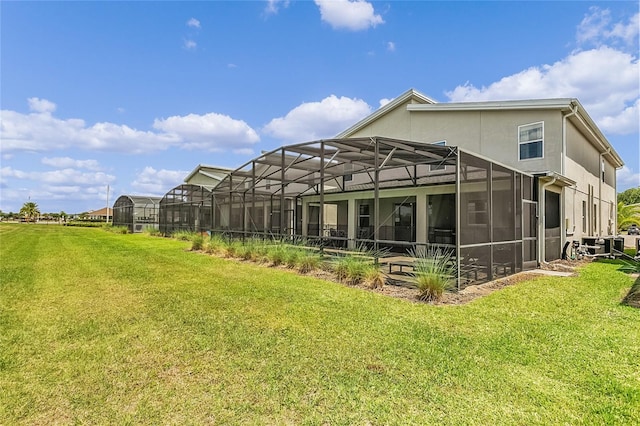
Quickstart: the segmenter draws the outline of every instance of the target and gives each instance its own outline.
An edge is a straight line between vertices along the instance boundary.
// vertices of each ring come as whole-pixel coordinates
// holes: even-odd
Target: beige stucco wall
[[[566,127],[566,139],[567,155],[565,161],[565,174],[577,183],[565,191],[567,236],[576,239],[585,237],[615,235],[616,231],[615,227],[616,203],[615,168],[606,158],[602,158],[597,148],[590,143],[587,139],[569,120]],[[601,168],[604,159],[604,181],[602,181]],[[586,210],[583,206],[584,201],[586,205]]]
[[[381,136],[427,142],[431,143],[443,140],[447,140],[447,145],[456,146],[489,158],[495,161],[523,171],[561,171],[562,136],[562,116],[559,111],[547,110],[481,111],[407,111],[405,104],[355,133],[350,137]],[[544,150],[542,159],[519,160],[518,126],[534,123],[544,121]]]
[[[571,158],[566,158],[565,163],[567,173],[577,184],[565,189],[564,199],[565,205],[565,223],[567,227],[567,236],[577,240],[585,237],[614,235],[616,231],[615,227],[616,189],[599,178]],[[583,208],[583,202],[586,202],[586,209]]]

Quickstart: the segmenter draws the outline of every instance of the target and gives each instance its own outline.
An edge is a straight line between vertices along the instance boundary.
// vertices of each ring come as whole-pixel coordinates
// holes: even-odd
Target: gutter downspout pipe
[[[598,217],[598,236],[602,238],[602,185],[604,177],[605,169],[604,171],[603,157],[608,154],[612,151],[610,147],[604,152],[600,153],[599,160],[600,176],[598,176],[599,186],[599,191],[598,210],[599,208]]]
[[[544,184],[540,187],[539,206],[539,216],[541,219],[539,222],[539,233],[542,237],[538,252],[540,256],[539,260],[541,264],[548,264],[545,259],[546,252],[546,248],[545,246],[546,242],[545,227],[546,223],[545,210],[545,191],[548,186],[553,185],[558,178],[554,176],[552,180]]]
[[[567,119],[572,116],[576,116],[578,111],[578,104],[572,101],[570,105],[571,112],[563,115],[562,138],[561,172],[563,176],[567,176],[566,169],[566,164],[565,160],[567,155]],[[572,234],[575,233],[576,209],[575,202],[577,187],[577,183],[572,185],[573,189],[572,210],[572,223],[573,227]],[[567,229],[561,229],[561,235],[566,236],[567,234]],[[565,211],[566,203],[565,199],[561,204],[563,205],[563,211]],[[565,228],[565,221],[561,219],[561,227]]]

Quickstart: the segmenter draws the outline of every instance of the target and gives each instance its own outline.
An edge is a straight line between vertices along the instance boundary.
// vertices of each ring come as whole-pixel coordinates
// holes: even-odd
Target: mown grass
[[[5,424],[76,423],[121,424],[565,424],[639,424],[640,415],[640,310],[619,305],[633,280],[611,264],[591,264],[576,278],[545,277],[506,288],[465,306],[437,306],[409,303],[288,271],[189,252],[189,242],[139,235],[119,235],[93,229],[16,224],[0,226],[0,418]]]

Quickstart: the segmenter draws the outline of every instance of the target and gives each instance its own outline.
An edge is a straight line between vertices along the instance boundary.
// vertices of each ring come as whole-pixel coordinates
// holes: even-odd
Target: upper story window
[[[543,158],[543,146],[544,122],[539,122],[517,127],[519,136],[518,140],[519,144],[519,160],[533,159],[538,158]]]

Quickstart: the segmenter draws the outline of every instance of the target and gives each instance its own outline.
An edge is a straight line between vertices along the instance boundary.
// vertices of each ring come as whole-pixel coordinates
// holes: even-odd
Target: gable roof
[[[199,164],[184,180],[185,183],[189,184],[191,180],[197,175],[203,176],[206,179],[211,181],[211,185],[200,185],[206,187],[210,189],[214,187],[228,174],[232,171],[232,169],[209,165]]]
[[[107,216],[107,214],[112,217],[113,210],[112,212],[112,208],[103,207],[103,208],[96,210],[90,211],[85,214],[88,216]]]
[[[409,89],[385,105],[337,135],[336,138],[346,138],[393,110],[406,103],[414,104],[418,105],[423,104],[436,104],[436,101],[413,89]]]

